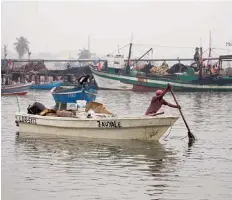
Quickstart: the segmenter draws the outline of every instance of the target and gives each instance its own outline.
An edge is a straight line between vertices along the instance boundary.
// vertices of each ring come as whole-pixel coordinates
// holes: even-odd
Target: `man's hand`
[[[172,87],[168,82],[168,89],[171,89]]]
[[[171,87],[171,86],[168,82],[166,91],[170,91]]]
[[[176,108],[181,109],[181,106],[179,105],[176,106],[178,107]]]

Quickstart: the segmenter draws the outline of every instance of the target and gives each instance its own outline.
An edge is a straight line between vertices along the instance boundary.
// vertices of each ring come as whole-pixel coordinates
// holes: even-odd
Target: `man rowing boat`
[[[182,108],[178,105],[175,105],[167,102],[167,101],[163,99],[163,97],[170,89],[171,87],[168,83],[168,86],[165,91],[161,90],[157,90],[156,92],[156,96],[153,97],[149,106],[145,114],[146,115],[154,116],[161,107],[162,105],[166,105],[173,108],[177,108],[181,109]]]

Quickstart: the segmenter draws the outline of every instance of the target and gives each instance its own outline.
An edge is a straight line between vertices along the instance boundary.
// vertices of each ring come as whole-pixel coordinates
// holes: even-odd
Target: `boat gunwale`
[[[52,81],[50,82],[42,82],[31,84],[34,86],[48,85],[53,85],[58,84],[62,83],[61,84],[64,82],[60,81]]]
[[[98,91],[94,88],[91,88],[85,89],[81,87],[79,88],[80,87],[76,88],[73,88],[63,89],[52,92],[53,95],[59,95],[74,94],[81,93],[83,92],[87,94],[97,95],[97,91],[96,93],[94,92],[90,92],[89,89],[94,89],[92,90]],[[76,90],[79,89],[80,89],[81,90]]]
[[[32,115],[34,114],[18,113],[18,111],[15,115],[15,117],[20,116],[35,117],[33,118],[40,119],[44,119],[60,121],[80,121],[78,122],[85,121],[97,121],[102,120],[100,121],[115,120],[143,120],[160,119],[174,119],[178,120],[179,118],[179,116],[167,116],[163,117],[153,116],[147,116],[133,117],[108,117],[100,118],[102,117],[96,118],[89,118],[83,119],[85,118],[71,117],[60,117],[48,116]]]

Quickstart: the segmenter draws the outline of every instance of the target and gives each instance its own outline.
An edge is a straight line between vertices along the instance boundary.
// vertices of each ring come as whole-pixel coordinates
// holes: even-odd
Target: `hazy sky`
[[[104,54],[114,51],[118,45],[123,46],[129,43],[131,38],[131,33],[133,33],[133,43],[138,44],[147,44],[146,48],[139,48],[135,46],[134,50],[134,54],[140,54],[149,49],[149,47],[154,47],[156,57],[162,57],[179,56],[181,57],[188,56],[194,53],[194,49],[189,49],[177,48],[173,49],[167,48],[158,48],[151,45],[196,47],[200,45],[200,38],[204,48],[208,48],[209,38],[209,29],[212,33],[212,42],[214,47],[229,48],[225,46],[226,41],[232,41],[232,2],[155,2],[147,1],[123,2],[118,1],[105,2],[107,1],[79,2],[68,1],[60,2],[11,2],[5,1],[1,3],[1,19],[2,24],[1,35],[2,45],[7,44],[10,51],[15,51],[13,45],[15,41],[16,37],[25,36],[30,42],[30,49],[34,54],[40,52],[58,52],[64,50],[77,50],[83,47],[88,47],[88,35],[92,36],[90,45],[91,51],[100,54]]]

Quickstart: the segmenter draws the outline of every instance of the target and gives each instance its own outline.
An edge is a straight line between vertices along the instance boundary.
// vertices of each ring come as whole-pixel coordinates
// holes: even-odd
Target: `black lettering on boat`
[[[98,127],[101,127],[101,122],[99,121],[97,121],[98,125]]]
[[[98,127],[105,128],[121,128],[121,123],[116,121],[97,121],[98,125]]]
[[[114,122],[110,121],[109,123],[111,128],[112,127],[114,126]]]
[[[32,124],[36,124],[36,118],[31,118],[32,121],[31,122]]]
[[[36,118],[32,117],[22,116],[17,116],[16,120],[19,122],[31,124],[36,124]]]

